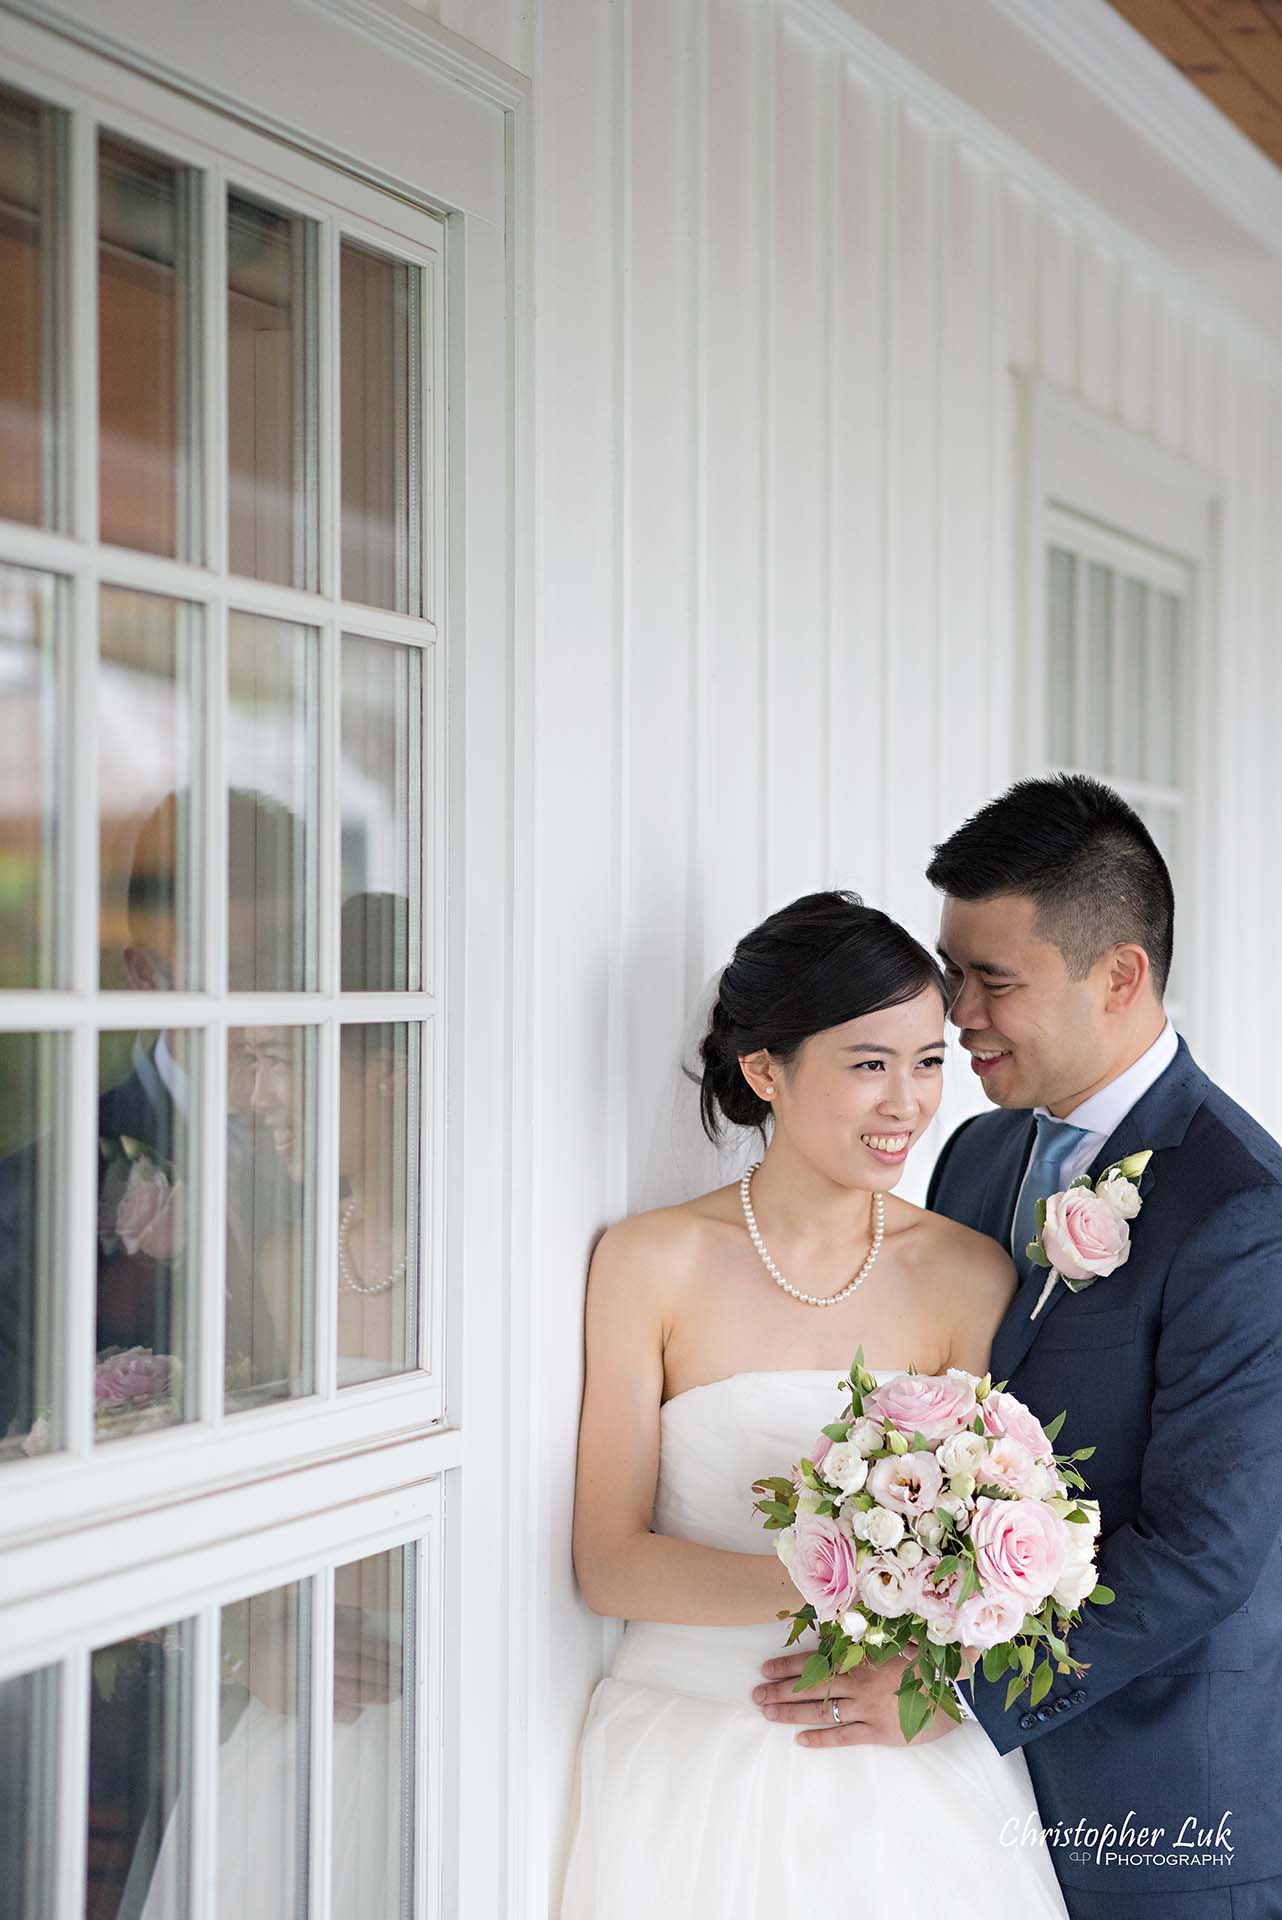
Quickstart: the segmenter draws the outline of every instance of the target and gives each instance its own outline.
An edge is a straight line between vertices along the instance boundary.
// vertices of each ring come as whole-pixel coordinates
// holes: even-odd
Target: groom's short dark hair
[[[1102,954],[1118,944],[1135,943],[1148,954],[1154,988],[1160,1000],[1169,977],[1173,949],[1174,895],[1168,867],[1139,814],[1109,786],[1082,774],[1022,780],[985,806],[937,848],[926,875],[931,884],[949,895],[969,902],[1013,894],[1031,897],[1038,907],[1037,931],[1061,949],[1073,977],[1084,978]]]

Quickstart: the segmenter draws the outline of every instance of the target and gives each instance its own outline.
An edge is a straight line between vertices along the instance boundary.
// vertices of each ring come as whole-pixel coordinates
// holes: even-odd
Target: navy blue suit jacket
[[[1023,1701],[1004,1711],[1006,1683],[975,1682],[975,1711],[1000,1751],[1024,1747],[1044,1826],[1118,1827],[1133,1809],[1133,1824],[1164,1829],[1168,1854],[1188,1819],[1209,1830],[1230,1812],[1232,1860],[1222,1844],[1190,1849],[1203,1863],[1123,1866],[1093,1844],[1057,1847],[1054,1862],[1065,1888],[1185,1892],[1282,1874],[1282,1148],[1200,1071],[1182,1040],[1176,1059],[1110,1138],[1090,1172],[1146,1147],[1152,1149],[1127,1265],[1076,1295],[1059,1283],[1036,1321],[1028,1318],[1046,1277],[1040,1269],[1022,1283],[995,1337],[991,1371],[1044,1420],[1067,1410],[1057,1449],[1097,1448],[1083,1469],[1102,1510],[1100,1577],[1118,1596],[1109,1607],[1086,1606],[1069,1648],[1089,1671],[1056,1680],[1036,1713]],[[1030,1112],[994,1110],[967,1121],[950,1137],[934,1172],[927,1204],[1009,1247],[1013,1210],[1035,1129]]]

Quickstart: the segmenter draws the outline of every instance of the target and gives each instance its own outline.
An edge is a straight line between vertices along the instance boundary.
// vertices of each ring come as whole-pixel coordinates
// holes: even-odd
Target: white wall
[[[532,1341],[541,1392],[524,1493],[538,1518],[528,1705],[535,1725],[519,1866],[535,1914],[557,1869],[575,1736],[608,1637],[577,1601],[569,1561],[570,1496],[581,1371],[581,1281],[595,1234],[640,1201],[673,1052],[694,992],[747,926],[805,888],[850,885],[933,938],[936,909],[921,874],[932,844],[1026,764],[1015,710],[1021,645],[1015,597],[1018,484],[1012,375],[1028,368],[1216,475],[1222,502],[1213,790],[1205,796],[1213,993],[1197,1011],[1204,1063],[1271,1126],[1282,1130],[1282,1051],[1272,1033],[1272,747],[1282,672],[1276,642],[1282,575],[1282,361],[1249,330],[1273,284],[1221,211],[1177,174],[1180,103],[1150,152],[1140,114],[1086,100],[1083,79],[1017,39],[1022,0],[959,0],[937,15],[868,0],[441,0],[427,11],[534,77],[535,219],[536,621],[532,688],[530,1145]],[[870,41],[859,22],[878,25],[979,103],[966,108]],[[957,1066],[941,1126],[979,1102]],[[1223,139],[1188,88],[1189,138]],[[1003,32],[1021,77],[1001,90]],[[1089,0],[1059,11],[1091,26]],[[1101,4],[1099,32],[1125,32]],[[928,1150],[905,1190],[924,1186]]]

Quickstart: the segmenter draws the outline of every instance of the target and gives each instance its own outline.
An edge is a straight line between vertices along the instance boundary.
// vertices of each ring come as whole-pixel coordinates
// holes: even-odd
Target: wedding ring
[[[835,1724],[840,1725],[839,1700],[833,1699],[830,1703],[832,1715]]]

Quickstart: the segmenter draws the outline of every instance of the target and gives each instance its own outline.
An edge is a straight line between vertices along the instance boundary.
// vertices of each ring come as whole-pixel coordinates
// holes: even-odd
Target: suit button
[[[1031,1713],[1026,1713],[1021,1716],[1020,1725],[1022,1729],[1027,1730],[1035,1726],[1036,1722],[1034,1715]]]
[[[1079,1688],[1072,1693],[1069,1697],[1072,1704],[1079,1705],[1084,1702],[1087,1696],[1085,1690]]]
[[[1044,1722],[1048,1720],[1052,1717],[1052,1708],[1044,1706],[1036,1709],[1036,1717],[1038,1721]]]
[[[1063,1713],[1071,1710],[1073,1704],[1071,1698],[1066,1697],[1060,1699],[1054,1703],[1054,1708],[1057,1713]]]

